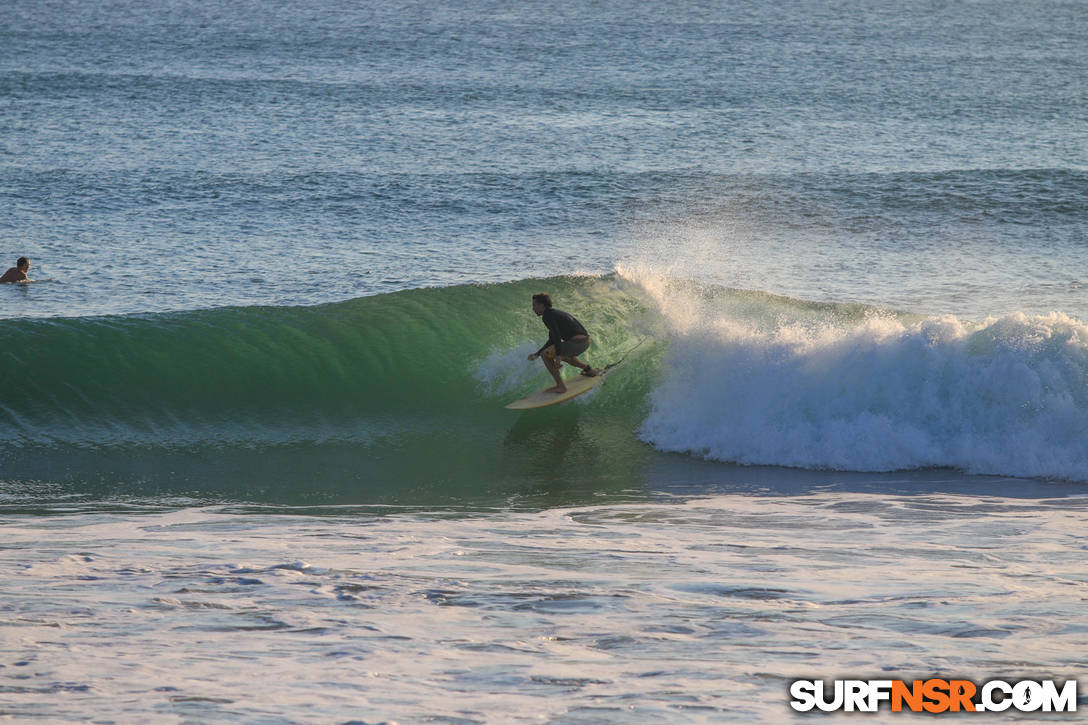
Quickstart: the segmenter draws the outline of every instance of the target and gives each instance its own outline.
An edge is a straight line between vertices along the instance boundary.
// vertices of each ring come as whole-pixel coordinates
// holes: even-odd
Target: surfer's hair
[[[30,260],[26,257],[19,257],[16,262],[16,267],[23,267],[29,264]]]
[[[546,293],[538,293],[533,295],[532,300],[534,304],[537,303],[541,304],[547,308],[552,308],[553,305],[550,296]]]

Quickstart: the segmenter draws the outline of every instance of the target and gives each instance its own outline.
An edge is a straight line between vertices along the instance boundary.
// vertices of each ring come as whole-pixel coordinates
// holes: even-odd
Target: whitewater
[[[950,315],[926,316],[858,305],[815,304],[769,294],[699,285],[633,269],[613,274],[395,293],[312,307],[248,308],[105,318],[2,322],[10,341],[30,335],[36,344],[3,358],[4,378],[22,381],[4,396],[0,425],[8,470],[36,479],[65,459],[101,453],[86,463],[114,476],[137,453],[148,465],[210,450],[225,458],[270,448],[325,466],[329,451],[413,450],[455,438],[464,458],[495,461],[494,442],[511,423],[501,404],[546,384],[546,373],[524,361],[541,337],[523,303],[538,287],[556,290],[596,331],[592,359],[603,365],[624,359],[625,369],[601,392],[577,404],[624,448],[637,448],[636,437],[661,452],[676,451],[727,463],[854,471],[885,471],[950,468],[972,473],[1088,482],[1088,326],[1062,313],[1016,314],[971,323]],[[435,455],[432,476],[475,478],[474,463],[460,468]],[[481,323],[496,331],[487,346],[467,355],[467,343]],[[65,361],[82,357],[78,384],[71,382]],[[349,464],[340,476],[357,478],[370,461]],[[399,480],[408,472],[389,462],[381,475]],[[442,320],[442,325],[417,324],[415,320]],[[592,470],[608,477],[608,463]]]
[[[1088,123],[1088,14],[1080,0],[966,3],[734,2],[259,2],[7,0],[0,15],[0,271],[28,255],[35,283],[0,286],[0,720],[55,723],[783,723],[802,719],[788,704],[794,679],[1079,680],[1078,708],[1088,707],[1088,526]],[[529,299],[544,291],[590,330],[589,363],[621,362],[593,392],[561,406],[516,414],[503,405],[550,382],[540,363],[526,359],[547,337]],[[975,715],[981,721],[1079,721],[1080,713]],[[911,719],[884,708],[872,722]]]

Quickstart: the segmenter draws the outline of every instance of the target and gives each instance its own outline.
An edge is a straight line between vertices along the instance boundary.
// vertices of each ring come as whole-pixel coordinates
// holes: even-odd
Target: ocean
[[[791,707],[790,683],[799,679],[1083,680],[1078,706],[1088,707],[1088,69],[1088,5],[1082,0],[687,2],[256,2],[6,0],[0,21],[0,271],[29,256],[33,283],[0,286],[0,719],[19,722],[174,723],[782,723],[806,718]],[[526,359],[548,336],[529,300],[544,291],[591,331],[590,364],[621,363],[591,393],[559,406],[517,413],[502,406],[550,382],[541,364]],[[1020,722],[1076,720],[1077,715],[1025,711],[987,717]],[[911,719],[884,706],[871,722]]]

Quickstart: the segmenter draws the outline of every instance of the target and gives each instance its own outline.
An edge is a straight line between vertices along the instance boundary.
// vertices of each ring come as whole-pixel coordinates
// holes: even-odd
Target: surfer
[[[541,317],[549,332],[549,339],[540,350],[527,356],[529,361],[533,361],[542,356],[545,366],[556,382],[555,386],[547,388],[547,392],[561,394],[567,390],[560,373],[562,361],[581,369],[583,375],[594,377],[599,373],[589,365],[578,360],[577,356],[581,354],[589,347],[590,341],[588,333],[582,324],[570,314],[553,308],[550,296],[544,292],[532,296],[532,305],[534,313]]]
[[[0,283],[9,283],[30,281],[27,273],[30,267],[30,260],[25,257],[21,257],[16,261],[16,266],[8,269],[0,278]]]

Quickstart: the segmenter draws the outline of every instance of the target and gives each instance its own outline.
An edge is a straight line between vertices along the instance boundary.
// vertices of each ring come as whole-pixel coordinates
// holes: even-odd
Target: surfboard
[[[505,408],[515,410],[524,410],[544,407],[565,402],[588,392],[604,379],[607,374],[615,364],[602,368],[597,376],[590,377],[579,374],[563,381],[567,389],[564,393],[547,392],[546,388],[514,401],[505,406]]]

